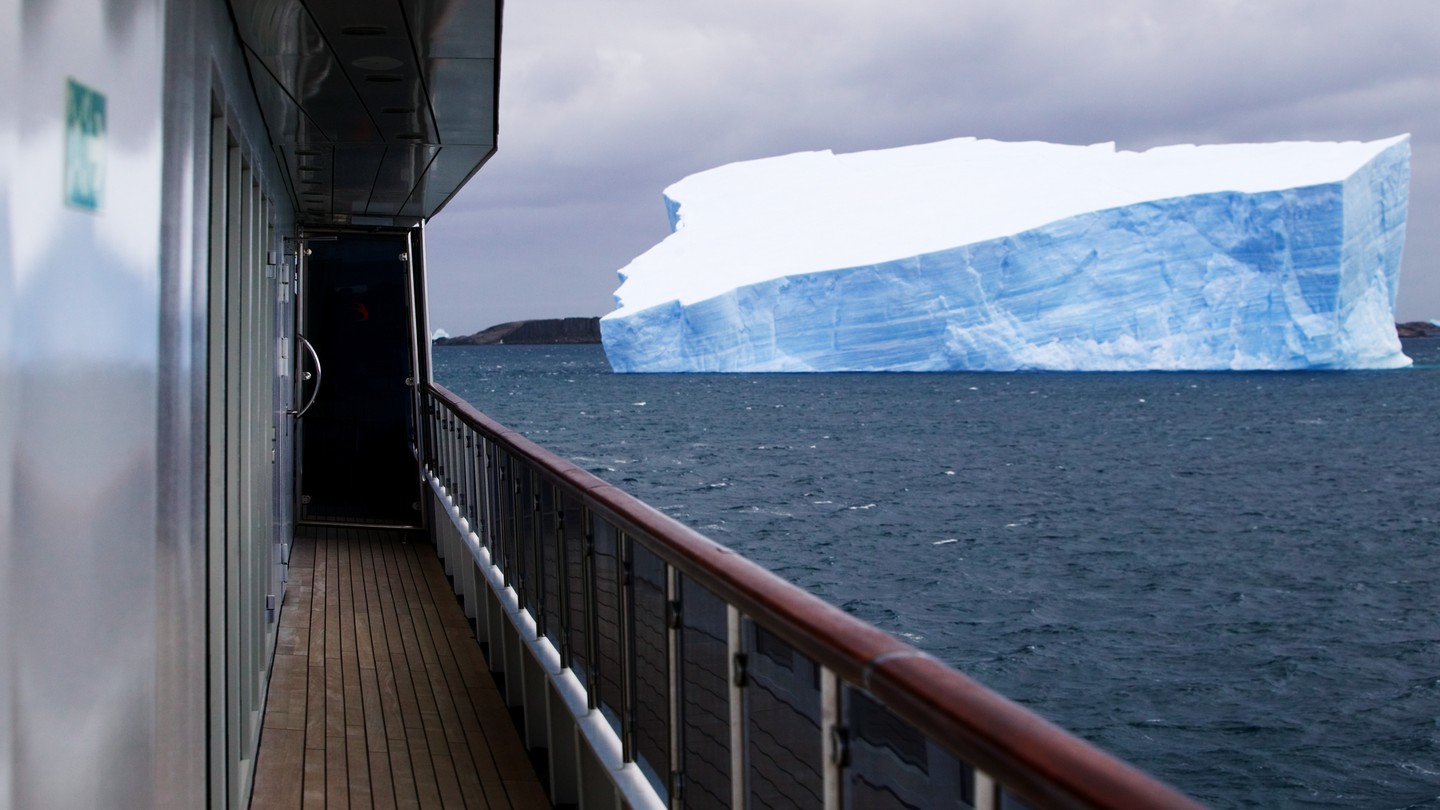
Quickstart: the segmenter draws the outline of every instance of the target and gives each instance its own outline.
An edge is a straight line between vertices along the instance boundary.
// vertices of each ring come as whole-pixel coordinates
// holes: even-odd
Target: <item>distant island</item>
[[[1433,322],[1425,321],[1411,321],[1413,322],[1397,323],[1396,328],[1399,337],[1433,337],[1440,336],[1440,326]]]
[[[441,337],[434,340],[433,346],[505,345],[582,344],[597,344],[601,342],[599,317],[570,317],[560,318],[516,321],[499,324],[470,335],[454,337]]]

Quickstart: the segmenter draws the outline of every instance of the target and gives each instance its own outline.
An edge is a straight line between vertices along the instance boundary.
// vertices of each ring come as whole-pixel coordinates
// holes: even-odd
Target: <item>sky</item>
[[[498,152],[427,227],[431,326],[458,336],[513,319],[603,315],[612,310],[618,270],[669,233],[661,191],[686,175],[739,160],[821,149],[846,152],[968,137],[1084,144],[1112,141],[1128,151],[1175,143],[1370,140],[1410,132],[1412,153],[1409,216],[1396,319],[1440,319],[1440,8],[1434,0],[607,0],[512,0],[506,4],[502,45]]]

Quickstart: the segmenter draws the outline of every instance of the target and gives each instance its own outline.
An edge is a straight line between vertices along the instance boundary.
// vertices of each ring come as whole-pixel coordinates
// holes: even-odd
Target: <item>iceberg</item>
[[[1369,142],[1177,145],[1129,153],[1109,143],[1086,146],[962,139],[861,153],[809,152],[731,164],[686,177],[663,191],[672,233],[620,270],[615,309],[599,322],[607,359],[618,372],[1381,369],[1407,366],[1393,322],[1409,192],[1409,135]]]

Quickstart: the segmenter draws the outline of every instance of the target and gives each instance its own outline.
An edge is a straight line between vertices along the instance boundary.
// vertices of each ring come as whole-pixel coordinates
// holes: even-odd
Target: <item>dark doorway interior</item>
[[[404,236],[341,236],[334,241],[312,241],[307,273],[304,335],[315,346],[322,368],[319,394],[301,422],[301,520],[412,526],[420,521],[418,468],[409,448],[411,420],[412,335]]]

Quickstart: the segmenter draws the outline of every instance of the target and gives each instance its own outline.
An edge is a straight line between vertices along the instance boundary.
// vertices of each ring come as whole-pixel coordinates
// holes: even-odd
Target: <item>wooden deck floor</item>
[[[294,545],[258,759],[252,809],[400,807],[542,808],[550,805],[433,550],[421,535],[392,531],[304,527]]]

